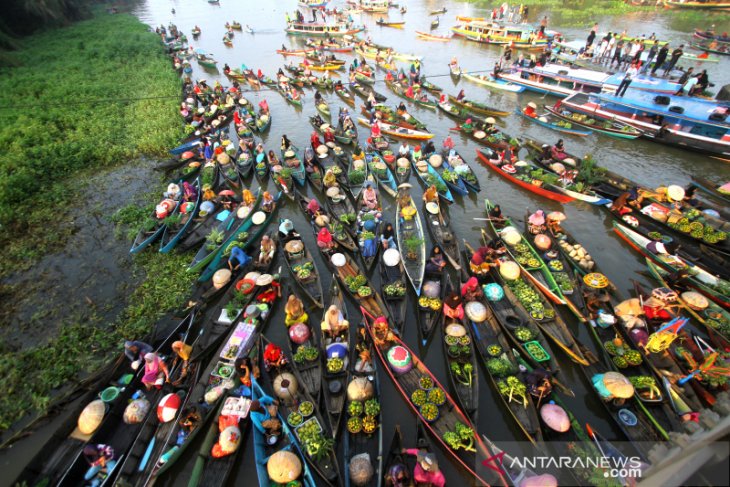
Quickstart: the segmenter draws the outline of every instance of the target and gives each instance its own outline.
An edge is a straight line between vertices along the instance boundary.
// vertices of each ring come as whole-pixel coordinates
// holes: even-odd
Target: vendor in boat
[[[450,136],[451,135],[447,135],[443,142],[443,148],[447,150],[447,151],[451,151],[455,148],[455,144],[453,140]]]
[[[271,193],[266,190],[263,194],[261,205],[261,210],[267,213],[271,213],[274,210],[276,201]]]
[[[496,226],[500,226],[504,224],[505,219],[502,213],[500,205],[494,205],[488,213],[488,217],[491,222]]]
[[[533,118],[537,118],[537,111],[536,113],[537,105],[533,102],[529,102],[523,110],[523,113],[527,116]]]
[[[281,219],[278,232],[279,240],[283,245],[292,240],[300,240],[301,238],[299,234],[295,231],[294,226],[292,221],[288,219]]]
[[[278,404],[276,400],[270,396],[264,394],[257,399],[251,402],[249,412],[252,424],[262,435],[273,435],[278,436],[281,429],[281,423],[277,416],[278,410]],[[267,347],[274,344],[269,344]]]
[[[382,136],[381,131],[380,125],[377,119],[376,120],[372,122],[371,129],[371,137],[374,139],[378,138]]]
[[[402,116],[407,113],[407,109],[403,101],[401,101],[398,106],[397,109],[397,114],[401,116]]]
[[[349,322],[344,317],[341,310],[334,304],[328,308],[323,317],[323,321],[321,323],[321,327],[322,333],[334,340],[336,338],[349,328]]]
[[[193,347],[184,343],[183,341],[174,341],[171,347],[175,357],[171,368],[174,370],[178,361],[182,361],[181,373],[177,381],[178,382],[187,376],[188,370],[189,360],[192,353]]]
[[[547,228],[550,233],[555,236],[560,235],[564,233],[560,223],[565,216],[558,216],[558,213],[562,215],[562,213],[558,212],[552,212],[547,215],[546,220],[547,224]]]
[[[376,347],[383,347],[389,343],[395,341],[395,336],[391,330],[387,320],[384,316],[377,317],[372,325],[373,333],[373,340]]]
[[[461,296],[457,293],[453,293],[447,297],[443,304],[443,313],[445,317],[460,321],[464,319],[464,308]]]
[[[154,351],[153,346],[141,341],[125,341],[124,346],[124,355],[130,360],[132,369],[137,370],[144,360],[145,355]]]
[[[405,487],[413,485],[408,468],[404,463],[400,462],[399,463],[391,464],[384,476],[384,481],[385,487]]]
[[[630,192],[624,192],[610,205],[610,210],[622,216],[629,213],[633,211],[631,207],[629,202],[630,198]]]
[[[381,242],[381,246],[385,249],[393,248],[397,248],[394,237],[395,237],[395,232],[392,223],[386,223],[380,237]]]
[[[411,150],[407,142],[406,141],[402,141],[402,143],[398,150],[399,157],[403,157],[407,158],[410,156],[410,152]]]
[[[154,387],[159,390],[165,382],[169,382],[169,371],[163,359],[155,353],[147,353],[144,358],[144,374],[141,381],[145,386],[147,390],[151,390]]]
[[[435,245],[432,250],[426,262],[425,269],[426,274],[436,275],[440,275],[442,274],[447,263],[444,257],[443,252],[440,246]]]
[[[420,143],[413,148],[413,152],[412,157],[413,155],[413,160],[417,162],[423,159],[423,155]]]
[[[317,149],[321,144],[318,133],[315,131],[311,133],[310,139],[311,147],[316,151]]]
[[[343,131],[348,132],[346,131],[354,130],[354,123],[349,115],[347,115],[343,117],[342,122],[342,127]],[[326,136],[326,131],[325,134]]]
[[[363,160],[365,157],[364,151],[362,149],[358,144],[353,151],[352,154],[352,159],[355,160]]]
[[[263,235],[260,245],[260,250],[259,255],[257,259],[258,264],[262,266],[266,266],[270,263],[274,256],[276,252],[276,244],[274,240],[268,235]]]
[[[433,202],[438,203],[439,199],[439,195],[437,189],[435,185],[432,185],[427,188],[422,197],[425,204]]]
[[[492,117],[487,117],[481,125],[481,130],[485,132],[489,135],[493,135],[494,134],[499,133],[499,129],[495,126],[496,120]]]
[[[224,65],[223,71],[225,75],[229,74],[231,71],[231,69],[227,63],[225,64]]]
[[[461,89],[457,95],[456,100],[460,102],[465,99],[465,93],[463,89],[462,90]]]
[[[377,209],[379,206],[377,197],[377,193],[373,187],[372,182],[366,182],[366,186],[362,193],[363,203],[367,209],[372,210]]]
[[[447,483],[444,475],[439,468],[437,459],[435,454],[427,451],[416,448],[410,449],[403,449],[402,454],[416,456],[416,465],[413,474],[413,479],[416,485],[427,485],[433,487],[444,487]]]
[[[297,323],[302,323],[307,324],[309,318],[302,301],[293,292],[289,297],[285,306],[285,326],[288,328]]]
[[[261,290],[255,299],[261,303],[273,303],[276,299],[281,298],[281,293],[280,274],[264,274],[259,277],[258,282],[263,282],[258,286]],[[262,318],[265,318],[265,313],[262,313]]]
[[[281,149],[283,150],[287,150],[291,148],[292,144],[290,140],[288,139],[287,135],[282,135],[281,142]]]
[[[308,216],[312,219],[316,219],[320,218],[321,220],[316,223],[321,227],[324,226],[329,222],[329,217],[323,213],[320,205],[316,199],[312,198],[307,205],[306,210]]]
[[[483,295],[483,291],[480,285],[478,280],[476,276],[471,276],[461,287],[461,294],[463,301],[467,302],[478,301]],[[481,258],[482,262],[485,260]]]
[[[434,154],[436,151],[435,147],[432,141],[428,140],[425,144],[423,151],[423,153],[427,155]]]
[[[556,144],[552,147],[550,152],[551,154],[551,158],[555,161],[563,161],[570,156],[564,151],[563,139],[559,139]]]
[[[259,375],[258,367],[253,364],[251,358],[248,356],[244,356],[239,358],[235,361],[234,365],[242,385],[250,388],[252,384],[252,377],[256,379]]]
[[[317,236],[317,246],[324,252],[329,252],[333,250],[337,247],[337,243],[334,239],[331,233],[325,225],[320,230]]]
[[[114,469],[116,465],[115,452],[112,446],[103,444],[88,444],[83,449],[82,454],[89,467],[84,476],[84,480],[92,486],[96,486],[101,485],[102,481],[99,477],[101,473],[105,477],[109,475]]]
[[[339,185],[337,178],[332,168],[331,167],[326,170],[323,179],[323,184],[325,188],[329,188],[334,187]]]
[[[334,145],[335,141],[335,135],[333,130],[331,127],[327,127],[324,131],[324,141],[325,145],[331,147]],[[346,121],[348,120],[350,119],[346,119]]]
[[[528,392],[534,397],[542,399],[546,398],[551,394],[552,390],[551,374],[546,370],[542,368],[536,368],[528,373],[525,378],[525,384]]]
[[[473,122],[471,118],[467,118],[463,124],[461,124],[461,130],[467,133],[469,133],[473,132],[474,128]]]

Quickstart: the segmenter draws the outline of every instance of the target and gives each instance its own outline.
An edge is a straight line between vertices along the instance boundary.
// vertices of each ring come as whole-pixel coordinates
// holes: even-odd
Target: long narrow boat
[[[476,153],[483,165],[502,177],[526,190],[557,202],[564,203],[569,203],[575,199],[571,196],[542,187],[542,181],[536,182],[529,178],[529,182],[514,175],[517,171],[514,165],[509,161],[503,161],[499,160],[494,152],[488,149],[486,151],[477,149]]]
[[[270,150],[267,155],[266,159],[269,170],[270,177],[277,188],[291,200],[294,200],[295,194],[294,182],[291,169],[287,167],[283,167],[278,157],[273,150]]]
[[[350,355],[349,351],[351,346],[349,327],[345,327],[337,336],[330,336],[325,330],[321,330],[320,344],[324,366],[322,378],[322,387],[325,408],[333,438],[337,438],[347,396],[346,389],[349,379],[349,365]],[[344,296],[337,280],[333,274],[329,295],[329,306],[325,313],[324,320],[330,307],[334,306],[340,314],[342,320],[349,320]]]
[[[239,229],[232,233],[223,243],[219,251],[211,260],[208,266],[201,274],[197,281],[203,282],[212,278],[215,272],[221,268],[221,264],[224,258],[228,257],[231,251],[231,247],[235,245],[245,250],[249,247],[263,235],[269,224],[273,219],[280,205],[281,191],[273,197],[274,202],[272,207],[266,211],[261,210],[251,215],[251,219],[249,219],[246,226],[242,225]]]
[[[433,138],[434,134],[427,132],[401,127],[381,121],[378,124],[382,133],[395,137],[410,140],[427,140]],[[370,128],[371,124],[365,118],[358,118],[358,123],[362,125]]]
[[[369,487],[381,487],[385,472],[383,468],[383,436],[381,396],[378,372],[376,367],[372,342],[364,324],[360,323],[357,328],[355,342],[350,354],[350,372],[351,378],[347,388],[353,387],[362,392],[357,402],[363,404],[362,414],[358,416],[359,421],[353,421],[354,425],[345,432],[344,447],[345,487],[349,487],[354,484],[350,476],[350,464],[353,458],[359,455],[366,455],[373,470],[373,475],[369,483],[363,485]],[[363,414],[374,421],[374,430],[372,430],[373,424],[369,418],[368,432],[362,429],[357,431],[358,427],[363,428],[364,419],[359,418]],[[377,411],[375,414],[366,414]]]
[[[467,99],[465,98],[460,100],[456,97],[449,95],[448,98],[449,102],[473,113],[490,116],[504,117],[509,116],[510,112],[497,109],[476,101]]]
[[[407,275],[401,259],[398,250],[393,248],[389,248],[384,251],[379,261],[379,269],[381,280],[381,289],[384,303],[390,315],[394,325],[394,329],[402,336],[405,322],[408,302],[407,291]]]
[[[355,99],[352,94],[341,85],[335,85],[335,92],[348,106],[355,107]]]
[[[438,173],[435,168],[424,159],[416,160],[415,154],[412,150],[410,159],[414,173],[418,175],[419,178],[426,187],[435,186],[440,198],[449,203],[453,203],[454,199],[451,191],[443,179]]]
[[[356,252],[358,248],[356,243],[353,238],[351,233],[346,230],[344,225],[330,212],[326,211],[320,204],[320,213],[330,218],[327,227],[337,244],[343,248],[351,252]],[[309,217],[315,237],[322,227],[317,223],[317,219],[310,216],[307,209],[311,199],[297,192],[296,198],[300,208],[303,212],[305,216]]]
[[[391,170],[378,153],[368,153],[366,156],[366,161],[368,165],[369,174],[377,180],[378,184],[382,190],[392,197],[397,196],[397,184],[394,176]]]
[[[172,418],[166,418],[164,422],[160,419],[159,415],[149,415],[143,425],[126,454],[118,460],[122,465],[117,467],[116,484],[140,485],[145,482],[155,467],[154,459],[162,453],[161,446],[168,441],[181,412],[185,409],[191,397],[192,388],[202,375],[203,362],[209,360],[214,347],[202,348],[205,327],[201,327],[197,333],[188,332],[182,341],[191,343],[192,351],[190,356],[196,356],[196,360],[185,367],[180,364],[170,371],[173,392],[168,396],[177,395],[179,399],[179,406]],[[191,319],[195,321],[197,310],[193,309]]]
[[[593,134],[591,130],[585,130],[575,129],[568,123],[548,112],[544,114],[534,117],[526,115],[523,110],[516,106],[515,113],[521,117],[546,128],[565,134],[583,137]]]
[[[440,273],[425,273],[422,285],[423,295],[418,298],[417,317],[419,342],[421,347],[427,347],[438,325],[441,321],[441,313],[443,305],[446,278],[448,280],[448,275],[445,270]],[[435,294],[434,290],[439,290]]]
[[[655,264],[651,259],[646,258],[646,263],[652,277],[656,280],[664,287],[676,290],[679,294],[678,301],[683,310],[693,317],[696,321],[703,325],[709,336],[713,344],[720,349],[730,349],[730,332],[727,327],[730,322],[730,312],[709,300],[703,303],[698,300],[693,295],[691,303],[686,300],[691,296],[682,291],[681,284],[673,284],[668,281],[670,275],[669,272]]]
[[[297,323],[305,326],[307,330],[306,335],[302,334],[305,338],[302,342],[292,340],[292,334],[287,333],[287,344],[290,355],[293,359],[291,366],[296,370],[298,375],[301,379],[301,384],[306,390],[307,394],[315,400],[315,404],[319,404],[322,386],[322,362],[320,359],[321,352],[316,355],[313,359],[305,353],[310,349],[320,350],[319,336],[314,332],[314,328],[312,324],[314,317],[309,317],[309,322],[305,323]],[[294,293],[289,291],[290,295]]]
[[[307,463],[306,458],[296,437],[287,423],[286,418],[278,411],[277,417],[281,423],[282,434],[275,438],[276,442],[272,445],[268,437],[260,432],[257,428],[253,427],[253,442],[255,461],[259,487],[270,487],[273,480],[269,477],[267,466],[269,459],[278,452],[290,452],[300,459],[301,471],[299,478],[287,478],[288,481],[299,481],[305,487],[316,487],[316,483]],[[252,377],[252,400],[260,400],[266,395],[256,379]]]
[[[304,186],[306,182],[306,169],[300,154],[300,150],[292,144],[287,150],[282,149],[281,154],[283,165],[291,170],[292,178],[296,181],[299,186]]]
[[[323,252],[322,257],[326,260],[327,264],[340,283],[340,287],[350,298],[353,302],[371,312],[380,315],[387,314],[387,309],[380,295],[369,284],[364,272],[348,254],[338,254],[330,255]],[[340,255],[344,257],[344,263],[336,261],[341,260]],[[362,289],[364,286],[368,290]]]
[[[281,416],[285,417],[288,424],[292,427],[305,455],[306,460],[310,465],[321,477],[326,485],[333,486],[340,485],[341,477],[333,440],[318,406],[313,397],[302,387],[280,386],[283,380],[302,384],[302,378],[294,367],[287,361],[283,361],[276,367],[265,362],[266,374],[262,374],[262,382],[265,375],[269,387],[279,401],[279,408]],[[301,405],[308,402],[312,406],[308,416],[303,415]],[[261,336],[262,343],[266,348],[271,342],[266,337]],[[299,424],[293,425],[296,419]]]
[[[382,329],[376,318],[363,309],[363,314],[367,328],[373,340],[377,354],[394,384],[412,410],[445,451],[473,476],[474,480],[485,485],[507,485],[507,481],[501,473],[487,469],[477,469],[478,465],[493,456],[476,432],[472,423],[421,360],[398,337],[388,333],[389,329],[388,322]],[[464,441],[473,442],[474,451],[462,449],[455,450],[444,440],[444,435],[450,436],[458,430],[462,434],[456,433]],[[430,394],[431,399],[443,405],[438,406],[433,402],[427,402],[428,397],[425,388],[440,392]],[[414,402],[421,403],[422,395],[426,395],[426,401],[420,406]]]
[[[499,396],[503,405],[530,442],[544,450],[543,436],[541,431],[539,419],[532,396],[528,394],[516,395],[512,393],[521,384],[525,384],[527,372],[521,370],[512,353],[511,348],[500,326],[499,321],[491,307],[495,305],[486,299],[483,293],[479,300],[472,302],[481,304],[484,315],[480,316],[474,313],[474,309],[480,310],[475,304],[465,303],[471,315],[466,317],[470,324],[471,334],[495,393]],[[534,355],[544,359],[546,352],[540,357],[536,351]],[[531,345],[531,349],[538,349]],[[516,378],[517,383],[512,384]]]
[[[363,198],[364,193],[361,193],[355,204],[355,209],[357,217],[356,226],[356,237],[361,256],[367,272],[371,271],[379,255],[381,245],[380,238],[380,233],[382,221],[382,205],[377,190],[377,186],[373,176],[369,174],[367,183],[376,193],[376,203],[372,209],[364,203]]]
[[[266,312],[258,317],[243,321],[239,321],[233,326],[235,319],[217,319],[206,333],[203,346],[217,348],[217,359],[212,360],[190,393],[189,406],[182,411],[181,416],[189,420],[175,423],[174,428],[166,440],[156,447],[159,453],[150,456],[150,461],[154,462],[154,468],[144,484],[153,484],[176,464],[212,418],[224,396],[224,388],[215,386],[220,385],[224,379],[219,371],[223,365],[225,372],[236,369],[230,365],[239,357],[246,355],[256,344],[259,337],[273,313],[272,307],[276,302],[264,303],[256,301],[256,307],[266,307]],[[251,291],[255,295],[265,290],[261,285]],[[238,310],[238,314],[244,313],[246,319],[244,310]]]
[[[231,211],[225,219],[205,237],[205,241],[188,266],[188,272],[200,272],[223,250],[223,245],[230,236],[240,231],[247,231],[250,226],[250,221],[260,204],[263,197],[263,192],[259,189],[255,200],[250,205],[240,206],[235,211]]]
[[[391,108],[384,104],[380,103],[373,106],[376,114],[381,114],[379,118],[393,125],[400,127],[426,131],[426,125],[421,122],[408,112],[402,112]],[[361,112],[369,117],[370,113],[363,104],[361,107]]]
[[[479,84],[488,88],[515,93],[520,93],[526,89],[525,87],[499,78],[495,78],[491,75],[473,74],[461,71],[460,75],[466,79],[475,83]]]
[[[428,33],[420,31],[415,31],[418,38],[423,40],[443,42],[448,42],[453,37],[449,36],[442,36]]]
[[[365,185],[368,178],[368,165],[364,159],[356,159],[352,157],[349,157],[348,166],[343,168],[347,171],[348,187],[354,200],[358,199]]]
[[[618,121],[602,121],[591,118],[584,114],[573,112],[562,107],[551,106],[545,105],[545,109],[553,115],[560,118],[565,121],[611,137],[633,140],[641,136],[642,132],[638,129],[628,124]]]
[[[141,251],[161,237],[164,233],[167,226],[166,217],[159,218],[156,208],[147,220],[143,222],[142,227],[137,234],[130,249],[130,253],[137,253]],[[174,214],[181,202],[181,198],[174,200],[166,198],[160,203],[168,205],[168,209],[165,214]]]
[[[561,288],[540,256],[531,244],[513,224],[509,217],[503,217],[502,221],[498,223],[489,217],[488,225],[496,236],[500,238],[505,244],[506,249],[513,260],[517,262],[528,278],[533,283],[555,304],[567,305]],[[485,206],[488,215],[494,209],[494,205],[489,199],[485,199]],[[510,244],[505,241],[506,233],[511,232],[513,228],[517,235],[509,238],[515,242]]]
[[[470,191],[477,193],[481,191],[481,186],[478,178],[471,167],[455,149],[445,149],[442,153],[443,166],[445,170],[453,171],[466,188]],[[446,181],[442,173],[442,178]]]
[[[410,198],[410,203],[406,208],[402,208],[400,204],[400,197],[396,201],[395,225],[397,244],[405,270],[411,284],[417,295],[420,295],[425,270],[426,258],[425,243],[424,234],[419,213],[412,198]]]
[[[290,274],[301,290],[316,307],[323,308],[323,294],[322,283],[314,259],[301,238],[292,238],[282,243],[281,250],[283,256]]]
[[[452,389],[464,411],[474,423],[478,423],[479,403],[479,386],[477,363],[474,342],[475,336],[470,327],[466,327],[466,318],[450,318],[442,311],[441,315],[440,339],[444,356],[446,360],[447,370]],[[460,285],[454,286],[448,274],[445,282],[443,294],[447,300],[452,294],[460,295]]]
[[[83,441],[82,445],[90,445],[103,444],[112,448],[116,456],[116,464],[109,469],[106,476],[112,479],[116,477],[128,450],[132,445],[147,418],[163,395],[163,389],[154,388],[133,396],[132,391],[142,387],[142,373],[137,373],[138,381],[134,381],[129,387],[130,393],[123,394],[124,398],[116,403],[112,409],[104,418],[101,424]],[[195,319],[197,313],[191,312],[186,318],[179,322],[174,331],[155,352],[160,359],[171,365],[172,343],[178,339],[180,335],[187,337],[189,333],[197,331],[196,325],[200,321]],[[62,468],[64,472],[60,477],[59,485],[79,485],[84,483],[89,466],[82,447],[70,463]],[[128,422],[123,420],[126,415],[129,400],[135,401],[140,408],[139,422]],[[146,402],[148,407],[145,412],[142,402]],[[166,387],[165,392],[171,392]],[[145,367],[143,363],[141,370]]]
[[[410,470],[406,464],[404,457],[403,439],[400,424],[396,424],[394,428],[393,435],[388,449],[388,453],[383,465],[383,473],[387,475],[395,465],[401,466],[405,472],[404,478],[401,479],[403,483],[406,487],[411,487],[414,485],[411,479],[411,475]]]
[[[381,16],[376,22],[377,25],[384,27],[391,27],[401,29],[405,26],[405,21],[385,21]]]
[[[730,281],[718,278],[698,265],[691,263],[676,255],[666,254],[655,254],[646,247],[652,240],[645,237],[623,225],[613,222],[613,231],[635,250],[645,257],[650,259],[661,267],[671,272],[680,271],[686,271],[687,275],[686,280],[688,286],[701,293],[726,309],[730,309]]]
[[[460,251],[457,239],[451,228],[450,220],[443,212],[438,202],[431,204],[424,204],[424,213],[427,227],[434,243],[440,247],[448,261],[457,272],[461,269],[460,258]]]
[[[725,56],[730,56],[730,46],[720,44],[715,47],[711,47],[711,43],[704,42],[706,43],[690,43],[690,47],[697,50],[703,51],[706,53],[711,53],[720,55]]]
[[[231,421],[231,417],[235,415],[241,438],[245,438],[251,427],[251,420],[249,416],[249,409],[253,399],[250,389],[242,394],[236,391],[229,391],[220,405],[216,414],[208,427],[208,431],[202,442],[193,466],[188,483],[188,487],[225,485],[241,454],[242,448],[240,444],[233,452],[220,457],[216,456],[213,452],[214,445],[218,442],[221,433],[220,419]],[[253,371],[258,367],[259,351],[258,341],[243,358],[248,360]]]
[[[311,147],[306,147],[304,153],[303,162],[305,166],[306,177],[314,188],[319,191],[323,191],[323,169],[320,164],[319,159]]]
[[[172,221],[168,221],[161,237],[160,250],[161,253],[167,253],[171,251],[188,231],[198,213],[202,198],[202,188],[199,180],[195,183],[196,193],[194,201],[186,201],[184,197],[180,204],[176,208],[172,215]]]
[[[490,267],[487,269],[477,268],[471,264],[470,259],[476,251],[464,240],[464,263],[469,262],[470,273],[478,279],[484,292],[490,292],[488,303],[503,331],[522,356],[527,358],[533,365],[549,372],[554,376],[560,369],[554,353],[546,337],[521,305],[516,297],[508,286],[502,286],[503,282],[498,276],[498,271]],[[482,231],[482,245],[487,245],[486,234]]]

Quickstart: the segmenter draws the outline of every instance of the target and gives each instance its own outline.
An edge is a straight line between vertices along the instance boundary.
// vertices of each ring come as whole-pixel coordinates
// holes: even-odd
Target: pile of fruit
[[[572,124],[566,121],[562,121],[562,120],[556,123],[557,126],[560,127],[567,129],[572,129]]]
[[[692,221],[691,223],[689,218],[685,217],[674,223],[670,223],[669,226],[674,229],[686,234],[698,240],[701,240],[709,244],[716,244],[727,239],[727,233],[720,230],[716,230],[711,226],[698,221]]]
[[[405,296],[406,290],[405,286],[402,281],[398,281],[384,286],[383,291],[385,296],[393,298]]]
[[[640,353],[626,345],[626,344],[620,337],[616,337],[611,341],[604,342],[604,348],[611,356],[614,363],[617,367],[621,369],[633,366],[639,366],[642,362],[642,358]]]
[[[419,307],[426,309],[430,309],[433,311],[438,311],[441,309],[442,303],[439,298],[430,298],[425,296],[421,296],[418,301]]]
[[[317,360],[319,356],[319,350],[313,346],[305,345],[301,345],[296,351],[293,358],[296,363],[300,363],[311,362]]]
[[[507,284],[520,302],[526,310],[540,312],[544,312],[544,306],[541,298],[537,292],[530,286],[520,279],[512,281],[508,281]]]
[[[439,387],[435,387],[432,379],[427,376],[422,376],[419,380],[419,384],[420,388],[411,393],[411,400],[414,406],[418,408],[425,421],[432,422],[439,418],[439,412],[438,407],[446,402],[446,398],[445,394]]]
[[[530,269],[540,268],[540,261],[536,258],[535,258],[528,245],[523,243],[518,243],[513,247],[515,260],[521,265],[526,267]]]
[[[378,423],[376,418],[380,412],[380,405],[377,399],[371,398],[364,402],[360,401],[351,401],[348,405],[348,413],[350,417],[347,422],[347,428],[350,433],[355,434],[362,432],[366,434],[371,434],[377,429]]]

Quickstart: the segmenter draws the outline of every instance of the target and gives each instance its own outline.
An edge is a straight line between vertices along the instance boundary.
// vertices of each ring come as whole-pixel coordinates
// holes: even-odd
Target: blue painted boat
[[[441,156],[441,165],[438,167],[433,167],[448,187],[453,193],[465,196],[469,192],[463,180],[454,172],[454,168],[450,166],[443,156]],[[448,170],[450,173],[454,173],[456,176],[455,180],[450,180],[443,177],[444,172]],[[429,165],[431,165],[429,155]]]
[[[411,151],[411,163],[413,168],[413,172],[417,174],[420,179],[424,184],[427,187],[433,184],[437,184],[437,189],[440,185],[443,189],[438,192],[440,197],[448,203],[454,203],[453,195],[443,179],[433,167],[424,160],[426,171],[422,172],[419,169],[418,164],[413,155],[413,151]]]
[[[275,214],[278,207],[278,202],[282,194],[281,190],[274,198],[277,203],[271,211],[265,214],[265,218],[262,223],[256,224],[253,219],[254,212],[251,213],[244,223],[229,236],[221,245],[210,261],[208,266],[198,279],[199,282],[204,282],[211,279],[216,271],[220,269],[222,260],[227,257],[226,253],[229,246],[238,240],[239,237],[246,231],[248,234],[242,247],[244,251],[255,241],[262,236]]]
[[[279,451],[288,451],[295,454],[300,459],[302,467],[302,473],[299,480],[306,487],[316,487],[316,484],[301,448],[295,436],[290,429],[285,418],[279,413],[277,414],[282,426],[282,433],[274,446],[270,446],[267,442],[267,438],[254,427],[253,429],[253,441],[255,458],[255,462],[259,487],[269,487],[273,484],[269,477],[267,469],[267,462],[270,456]],[[253,400],[258,400],[266,395],[254,377],[252,379],[252,396]]]
[[[153,243],[163,235],[167,226],[166,218],[158,218],[156,210],[152,210],[151,219],[144,223],[134,240],[129,252],[133,254],[143,250],[148,246]],[[175,203],[175,207],[169,213],[170,216],[176,212],[180,204],[180,198]]]
[[[456,160],[449,161],[449,156],[452,152],[444,149],[442,153],[444,168],[454,171],[458,174],[460,179],[468,190],[477,193],[481,191],[481,187],[478,178],[471,167],[461,155],[454,149],[452,149],[455,157],[463,163],[457,165],[458,164],[452,165],[451,162],[459,162]]]
[[[201,143],[200,139],[197,138],[193,140],[185,143],[169,151],[170,154],[175,155],[180,155],[185,152],[193,150],[198,147]]]
[[[178,205],[172,216],[176,217],[183,211],[185,203],[194,203],[191,211],[188,207],[179,221],[165,226],[164,232],[161,238],[160,253],[169,253],[186,233],[193,222],[198,212],[202,198],[202,192],[199,177],[194,185],[197,189],[196,201],[184,202]]]
[[[392,172],[385,161],[381,157],[379,154],[371,152],[366,154],[366,159],[370,175],[371,174],[375,178],[382,189],[391,196],[395,197],[397,193],[397,184]]]
[[[209,241],[211,234],[207,236],[201,247],[194,257],[188,268],[188,272],[200,272],[222,249],[223,244],[231,234],[237,231],[252,218],[261,201],[263,194],[259,188],[255,201],[248,207],[246,216],[242,219],[238,218],[237,211],[231,211],[228,215],[211,233],[224,234],[219,243]]]
[[[588,130],[581,130],[565,127],[558,124],[558,122],[550,121],[557,118],[548,112],[537,117],[531,117],[526,115],[519,107],[515,108],[515,113],[526,119],[531,121],[539,125],[562,133],[579,136],[587,136],[592,134],[592,131]],[[562,123],[570,123],[562,121],[558,118]]]

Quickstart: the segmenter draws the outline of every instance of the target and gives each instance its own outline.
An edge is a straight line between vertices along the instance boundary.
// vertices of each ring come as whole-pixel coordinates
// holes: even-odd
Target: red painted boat
[[[555,192],[545,188],[520,179],[508,171],[510,167],[514,169],[510,164],[498,165],[491,162],[488,156],[477,148],[477,156],[486,167],[513,183],[531,192],[552,200],[562,203],[568,203],[575,200],[574,198],[563,193]]]
[[[494,462],[493,457],[494,453],[489,450],[468,417],[462,412],[457,403],[424,364],[397,335],[391,334],[384,341],[374,328],[375,317],[361,307],[361,312],[367,329],[373,340],[377,354],[391,379],[406,401],[422,423],[443,448],[471,474],[475,483],[481,485],[509,485],[503,474],[498,472],[496,468],[485,462]],[[438,408],[435,419],[429,421],[423,416],[419,407],[414,404],[411,396],[416,392],[439,388],[445,397],[445,401]],[[454,431],[458,423],[471,430],[474,452],[461,448],[454,450],[443,438],[444,434]],[[395,373],[386,355],[393,351],[393,359],[397,361],[401,358],[410,357],[410,369]],[[399,346],[397,351],[391,350]],[[429,387],[425,388],[424,381]]]

